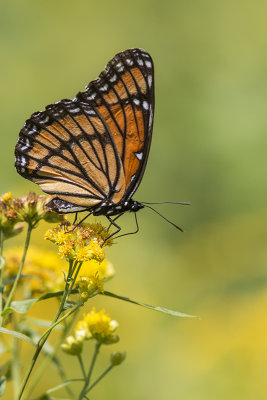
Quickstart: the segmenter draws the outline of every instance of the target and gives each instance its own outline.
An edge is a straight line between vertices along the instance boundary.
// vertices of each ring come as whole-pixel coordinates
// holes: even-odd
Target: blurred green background
[[[120,239],[107,254],[118,272],[115,278],[105,289],[151,304],[158,305],[201,316],[200,320],[177,319],[107,298],[98,299],[92,303],[105,308],[120,324],[119,333],[122,341],[113,348],[106,348],[99,360],[98,372],[104,368],[108,354],[114,349],[127,351],[127,361],[108,376],[92,395],[92,399],[162,400],[267,399],[267,295],[266,156],[267,134],[267,2],[262,0],[188,1],[137,0],[133,1],[62,1],[13,0],[0,2],[1,84],[1,193],[11,191],[17,196],[38,188],[18,176],[14,168],[14,148],[20,129],[31,113],[63,98],[71,98],[99,73],[115,53],[130,47],[142,47],[152,54],[155,63],[156,109],[152,146],[145,177],[134,199],[142,201],[191,201],[191,207],[166,205],[158,206],[158,210],[185,229],[183,235],[147,209],[139,213],[140,234]],[[49,371],[35,395],[59,382],[54,370]],[[76,377],[77,367],[72,358],[64,356],[68,377]],[[44,246],[42,235],[47,226],[42,225],[32,242]],[[50,319],[54,312],[52,302],[42,307],[43,316]],[[130,230],[134,223],[132,215],[125,215],[123,221],[124,230]],[[24,363],[28,364],[33,349],[29,347]]]

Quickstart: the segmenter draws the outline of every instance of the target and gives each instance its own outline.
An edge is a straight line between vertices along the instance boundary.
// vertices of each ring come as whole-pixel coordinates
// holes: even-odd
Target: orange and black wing
[[[15,153],[16,158],[15,165],[18,172],[24,177],[38,184],[45,193],[52,194],[65,201],[83,208],[89,208],[104,201],[108,200],[112,197],[120,199],[125,193],[125,182],[122,164],[108,127],[91,105],[71,100],[63,100],[55,104],[47,106],[45,111],[34,113],[21,130]]]
[[[140,184],[147,162],[151,141],[153,124],[154,106],[154,71],[152,57],[144,50],[135,48],[124,51],[116,55],[107,65],[105,70],[100,74],[99,78],[89,84],[86,91],[77,95],[76,99],[82,102],[86,102],[92,105],[101,118],[104,119],[111,133],[123,166],[125,178],[125,193],[122,200],[126,201],[130,199]]]
[[[82,208],[88,208],[106,201],[115,204],[130,199],[139,185],[143,175],[147,160],[151,141],[154,106],[154,85],[153,62],[148,53],[140,49],[130,49],[116,55],[108,64],[97,80],[91,82],[83,93],[78,93],[74,100],[64,100],[46,107],[45,111],[34,113],[21,130],[15,152],[16,160],[15,165],[18,172],[24,177],[38,184],[44,192],[51,194],[64,201]]]

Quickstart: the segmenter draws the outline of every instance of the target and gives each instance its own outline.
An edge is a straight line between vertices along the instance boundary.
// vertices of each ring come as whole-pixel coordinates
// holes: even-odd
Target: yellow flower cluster
[[[23,286],[25,298],[30,297],[48,292],[54,292],[64,290],[65,283],[63,272],[67,273],[68,266],[58,255],[53,252],[31,246],[28,251],[23,270],[23,274],[19,284]],[[104,260],[100,263],[94,260],[91,260],[83,263],[78,275],[78,286],[82,301],[85,302],[88,298],[93,296],[100,292],[103,292],[103,282],[111,278],[115,272],[112,265],[109,261]],[[18,270],[23,252],[23,247],[11,247],[6,250],[4,254],[6,259],[6,264],[3,270],[3,279],[7,286],[8,292],[9,286],[14,280]]]
[[[99,311],[101,312],[96,312],[94,307],[89,313],[84,315],[83,318],[86,323],[91,334],[93,338],[102,343],[108,344],[115,343],[119,340],[118,335],[114,335],[114,331],[118,328],[118,322],[114,320],[111,320],[110,315],[106,314],[104,310]]]
[[[104,291],[103,285],[103,281],[100,279],[98,274],[94,274],[96,275],[92,275],[89,277],[81,277],[79,281],[78,282],[78,288],[80,293],[81,299],[83,303],[87,301],[89,298],[94,296],[99,293],[103,293]]]
[[[14,207],[14,203],[11,192],[10,192],[3,194],[0,198],[0,229],[2,233],[3,237],[3,239],[7,239],[20,233],[23,229],[23,224],[18,222],[21,220],[18,218],[17,213]]]
[[[89,224],[83,223],[83,224],[76,226],[64,224],[52,229],[48,230],[45,235],[45,239],[54,243],[58,246],[59,254],[69,260],[74,260],[80,262],[85,262],[91,260],[95,260],[99,262],[103,262],[105,255],[103,245],[105,238],[109,236],[107,229],[100,224]],[[111,241],[104,243],[110,245]]]
[[[62,261],[55,253],[31,246],[28,251],[23,270],[23,274],[20,281],[20,285],[23,287],[25,299],[27,298],[47,292],[55,292],[64,289],[65,282],[64,281],[64,276],[62,272],[64,268]],[[8,283],[12,283],[17,273],[23,252],[23,248],[21,247],[16,248],[12,247],[5,251],[6,264],[3,270],[3,279],[6,284],[7,282],[7,291],[9,288]]]
[[[94,307],[89,313],[84,315],[82,320],[77,323],[74,333],[74,335],[67,338],[65,343],[61,346],[63,351],[69,354],[74,355],[78,355],[82,352],[83,344],[84,340],[94,339],[100,344],[113,344],[119,342],[119,336],[113,332],[118,328],[118,322],[114,320],[111,320],[110,316],[103,310],[97,313]]]
[[[33,227],[35,227],[39,221],[43,219],[48,222],[63,222],[66,218],[51,211],[44,205],[49,201],[47,197],[42,195],[40,196],[32,192],[27,195],[20,198],[14,199],[11,192],[3,194],[0,198],[0,230],[3,234],[3,238],[7,239],[21,232],[23,228],[22,222],[26,222]]]
[[[46,205],[49,201],[49,197],[42,195],[38,195],[31,191],[28,195],[14,200],[14,207],[20,220],[24,221],[34,226],[42,219],[46,221],[51,223],[62,222],[66,221],[66,217],[55,212],[50,210]]]

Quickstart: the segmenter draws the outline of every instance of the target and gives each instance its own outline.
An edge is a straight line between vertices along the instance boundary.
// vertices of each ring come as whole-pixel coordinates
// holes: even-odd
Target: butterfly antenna
[[[159,215],[161,217],[166,221],[172,225],[177,229],[181,231],[182,232],[184,232],[184,230],[177,225],[172,222],[165,217],[156,210],[148,205],[145,205],[148,203],[141,203],[144,204],[145,207],[149,208]]]
[[[191,205],[191,203],[187,202],[172,202],[166,201],[168,202],[144,202],[140,203],[143,204],[148,205],[146,204],[152,205],[167,204],[171,204],[186,205]]]

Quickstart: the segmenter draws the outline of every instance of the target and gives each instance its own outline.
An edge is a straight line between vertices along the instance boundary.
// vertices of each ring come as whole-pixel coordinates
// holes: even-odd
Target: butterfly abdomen
[[[124,213],[128,211],[132,212],[136,212],[145,207],[142,204],[138,202],[133,200],[132,200],[121,202],[117,204],[100,203],[102,204],[96,206],[91,209],[93,211],[93,215],[97,216],[101,215],[105,215],[112,216]]]

